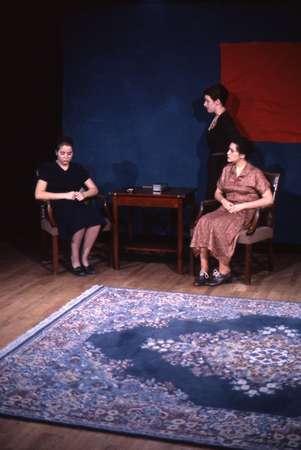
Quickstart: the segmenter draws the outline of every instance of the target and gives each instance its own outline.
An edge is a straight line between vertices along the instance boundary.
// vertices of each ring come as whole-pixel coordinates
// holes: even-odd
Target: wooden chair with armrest
[[[45,242],[45,238],[50,237],[51,239],[51,252],[52,270],[54,274],[57,274],[59,269],[59,233],[58,228],[56,222],[54,218],[52,207],[50,201],[41,201],[40,204],[40,223],[41,227],[42,239],[43,243]]]
[[[263,242],[266,243],[268,259],[268,269],[273,271],[273,243],[275,216],[276,199],[277,195],[280,175],[279,173],[264,172],[264,174],[270,183],[273,196],[273,206],[262,208],[257,208],[252,221],[248,228],[241,231],[237,240],[237,244],[245,246],[244,267],[244,279],[247,284],[251,284],[252,272],[252,255],[253,245]],[[202,201],[201,203],[198,215],[191,229],[191,237],[192,235],[194,226],[202,215],[215,210],[221,204],[214,199],[212,199]],[[194,274],[196,270],[195,267],[196,258],[190,248],[190,272]]]
[[[40,204],[40,223],[43,242],[47,237],[51,239],[51,265],[53,274],[57,274],[59,272],[60,252],[60,243],[59,232],[53,212],[51,201],[42,201]],[[86,201],[95,201],[95,207],[102,208],[105,217],[106,223],[101,229],[100,235],[100,239],[105,245],[106,253],[110,266],[112,263],[112,241],[111,237],[112,221],[112,216],[110,206],[106,197],[100,194],[95,197]]]

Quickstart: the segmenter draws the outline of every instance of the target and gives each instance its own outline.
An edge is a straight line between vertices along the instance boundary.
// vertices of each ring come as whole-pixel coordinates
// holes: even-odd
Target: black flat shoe
[[[199,277],[195,278],[193,285],[196,286],[201,286],[208,285],[209,279],[209,275],[205,272],[201,271],[198,276]]]
[[[212,286],[217,286],[224,283],[227,283],[232,281],[232,277],[231,272],[229,272],[226,274],[221,274],[218,270],[214,270],[212,276],[208,282],[207,285]]]
[[[84,269],[85,274],[92,275],[96,273],[96,272],[93,266],[91,264],[87,266],[82,266],[83,271]]]
[[[86,273],[82,266],[77,266],[79,267],[71,267],[70,271],[72,271],[70,272],[77,276],[85,276],[86,274]]]

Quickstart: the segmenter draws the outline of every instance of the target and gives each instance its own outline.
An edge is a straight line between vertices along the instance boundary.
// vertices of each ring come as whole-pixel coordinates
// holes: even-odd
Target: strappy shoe
[[[210,278],[208,273],[204,271],[200,271],[200,272],[198,276],[195,280],[193,284],[195,285],[193,286],[201,286],[208,285],[208,282]]]
[[[220,273],[216,268],[213,272],[211,277],[208,283],[209,286],[217,286],[221,284],[230,282],[232,281],[232,277],[231,272],[226,273],[228,274],[224,274]]]

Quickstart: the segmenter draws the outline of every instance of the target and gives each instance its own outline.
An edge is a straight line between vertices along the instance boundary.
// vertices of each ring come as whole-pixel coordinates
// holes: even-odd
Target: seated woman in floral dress
[[[273,198],[269,183],[261,170],[255,167],[247,161],[250,146],[246,138],[238,137],[230,143],[227,154],[228,164],[224,168],[215,192],[215,199],[222,204],[218,209],[201,217],[195,227],[192,239],[190,244],[195,254],[200,256],[200,272],[194,284],[199,286],[204,285],[215,286],[231,280],[231,274],[230,263],[240,231],[249,225],[253,217],[256,208],[270,206],[273,202]],[[219,266],[210,277],[209,273],[209,253],[218,260]]]

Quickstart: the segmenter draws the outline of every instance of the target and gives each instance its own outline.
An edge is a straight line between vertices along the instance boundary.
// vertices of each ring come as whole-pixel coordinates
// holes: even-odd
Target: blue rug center
[[[257,371],[260,367],[261,376],[270,365],[276,364],[282,367],[281,354],[290,348],[265,348],[267,336],[272,333],[282,333],[285,337],[282,345],[288,347],[295,334],[301,333],[301,320],[283,317],[263,316],[254,316],[250,315],[231,320],[222,320],[217,322],[207,321],[199,322],[191,320],[172,320],[165,328],[139,327],[124,331],[101,334],[94,333],[87,341],[109,358],[119,360],[131,360],[132,366],[124,370],[126,374],[145,380],[152,379],[162,383],[171,383],[187,395],[188,400],[197,405],[249,412],[256,412],[294,417],[301,415],[301,387],[296,383],[287,384],[275,379],[268,380],[268,369],[266,372],[265,387],[260,387]],[[172,364],[165,356],[175,348],[180,340],[183,345],[183,336],[189,336],[193,342],[194,336],[206,336],[206,352],[202,352],[202,345],[194,352],[195,358],[201,358],[205,374],[195,373],[192,369],[193,364],[183,358],[182,364]],[[249,345],[249,358],[246,373],[247,381],[236,374],[242,369],[237,362],[223,373],[216,369],[215,361],[219,367],[223,365],[223,355],[228,362],[233,342],[227,343],[232,332],[238,348],[242,345],[241,356],[245,358],[245,349]],[[156,351],[158,344],[167,342],[171,343],[164,350]],[[220,350],[218,356],[210,355],[210,348],[214,349],[218,345]],[[259,389],[251,389],[248,384],[248,378],[251,383],[259,384]],[[154,342],[156,345],[146,347],[146,342]],[[288,362],[287,371],[291,372]],[[237,347],[235,351],[237,357]]]

